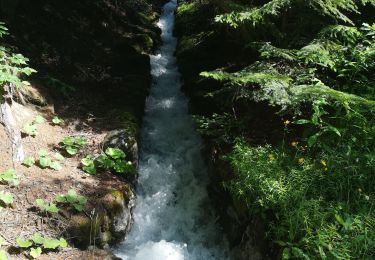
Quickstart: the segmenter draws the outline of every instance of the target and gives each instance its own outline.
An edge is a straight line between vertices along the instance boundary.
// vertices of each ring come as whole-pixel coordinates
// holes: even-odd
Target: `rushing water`
[[[137,189],[137,204],[134,214],[134,225],[126,240],[115,251],[116,255],[126,260],[216,260],[227,259],[227,245],[225,237],[217,226],[214,210],[210,205],[206,188],[208,182],[206,168],[201,155],[202,144],[199,136],[196,132],[192,119],[188,112],[188,102],[185,96],[180,92],[181,82],[174,54],[177,40],[172,35],[174,23],[174,12],[177,5],[176,0],[172,0],[163,7],[162,14],[158,24],[162,31],[162,45],[155,55],[151,57],[152,76],[154,81],[150,95],[147,100],[142,137],[139,183]]]

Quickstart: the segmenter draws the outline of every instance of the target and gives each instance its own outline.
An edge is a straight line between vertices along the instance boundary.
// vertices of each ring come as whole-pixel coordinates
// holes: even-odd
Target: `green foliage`
[[[26,81],[23,81],[22,78],[24,76],[28,76],[37,71],[27,66],[28,59],[20,54],[15,54],[5,47],[0,45],[0,95],[2,95],[4,91],[4,86],[9,84],[13,85],[17,87],[21,87],[30,84]],[[4,23],[0,22],[0,38],[8,34],[7,29]]]
[[[320,14],[348,23],[353,24],[353,21],[348,17],[347,13],[357,13],[359,7],[368,3],[374,5],[375,3],[373,0],[367,1],[345,0],[336,1],[338,0],[328,0],[324,1],[320,0],[272,0],[258,7],[252,8],[249,10],[239,12],[235,11],[228,14],[218,15],[215,20],[217,22],[230,25],[232,27],[236,28],[241,24],[250,23],[254,26],[261,23],[269,22],[270,18],[278,17],[281,14],[292,8],[307,8]]]
[[[35,202],[39,209],[43,212],[52,213],[50,214],[55,214],[59,212],[59,209],[56,204],[55,204],[51,202],[49,203],[45,201],[42,199],[37,199]]]
[[[116,160],[119,159],[123,159],[125,158],[125,154],[121,149],[113,148],[107,148],[105,152],[106,154],[107,155],[111,157],[111,158]]]
[[[26,167],[30,167],[34,165],[35,165],[35,158],[31,156],[29,156],[23,161],[23,165],[28,166]]]
[[[55,125],[62,125],[64,122],[65,121],[57,116],[56,116],[52,119],[52,123]]]
[[[6,251],[2,249],[1,248],[5,241],[1,236],[0,239],[0,260],[8,260],[8,255]],[[1,28],[1,23],[0,26]]]
[[[61,164],[58,161],[52,160],[50,156],[49,155],[48,151],[44,150],[40,150],[42,151],[39,151],[39,160],[38,162],[40,167],[44,169],[46,168],[50,168],[56,171],[60,171],[62,168]],[[61,160],[61,157],[57,155],[58,158],[55,159]],[[56,155],[54,156],[56,157]]]
[[[39,115],[37,115],[32,122],[27,124],[23,127],[22,132],[23,133],[27,135],[35,137],[38,133],[37,130],[37,126],[46,122],[46,120],[43,116]]]
[[[59,92],[64,96],[66,97],[69,96],[76,91],[76,87],[68,84],[56,78],[48,76],[47,76],[43,78],[45,85],[51,88],[55,89]]]
[[[318,160],[311,159],[303,148],[294,143],[292,149],[278,148],[269,146],[253,147],[243,143],[238,143],[231,154],[224,159],[230,161],[235,172],[235,178],[226,185],[235,198],[246,203],[250,214],[259,214],[264,216],[263,212],[268,212],[268,221],[270,225],[270,238],[284,248],[283,259],[298,258],[314,259],[318,258],[337,259],[363,258],[375,254],[375,232],[375,213],[372,208],[374,204],[373,198],[375,191],[369,182],[373,179],[368,173],[358,171],[361,166],[368,171],[374,166],[374,160],[370,160],[354,163],[357,154],[339,158],[343,155],[334,150],[317,154]],[[350,169],[344,167],[352,164],[356,165]],[[348,192],[353,192],[351,198],[347,197]],[[269,211],[274,213],[270,219]],[[370,162],[373,166],[367,166]],[[346,165],[340,167],[341,163]]]
[[[63,145],[62,145],[66,152],[70,155],[76,155],[79,151],[81,149],[87,144],[87,139],[81,136],[73,137],[67,136],[66,138],[65,136],[62,142]]]
[[[2,204],[6,206],[12,204],[14,200],[13,195],[9,192],[0,191],[0,211],[2,208]]]
[[[204,136],[213,139],[215,143],[224,144],[229,143],[233,143],[234,139],[238,137],[242,131],[242,123],[235,119],[231,114],[225,113],[222,115],[214,113],[211,117],[199,116],[194,116],[194,119],[198,127],[198,131]],[[236,132],[236,135],[232,134]]]
[[[54,158],[59,161],[64,161],[65,159],[65,157],[60,153],[56,152],[54,155]]]
[[[67,194],[63,195],[60,195],[56,197],[56,202],[63,204],[67,204],[79,212],[81,212],[86,204],[87,203],[87,199],[85,196],[77,195],[76,191],[74,190],[69,190]]]
[[[30,256],[34,259],[40,257],[42,253],[47,251],[50,250],[54,250],[61,247],[62,248],[67,247],[67,241],[63,238],[57,239],[53,239],[45,237],[38,233],[34,233],[32,237],[29,239],[17,238],[16,240],[17,244],[21,249],[25,250],[29,250],[28,252]]]
[[[82,168],[86,173],[93,174],[97,173],[97,167],[105,169],[113,170],[118,173],[131,174],[135,172],[135,168],[132,162],[125,160],[126,155],[121,149],[115,148],[107,148],[105,152],[96,157],[89,155],[82,159],[81,162],[83,166]]]
[[[8,260],[8,258],[7,254],[5,250],[0,249],[0,260]]]
[[[203,117],[196,117],[199,129],[219,153],[234,149],[221,159],[230,162],[231,168],[225,176],[225,186],[233,196],[236,206],[247,209],[250,216],[263,217],[268,239],[282,249],[282,259],[371,259],[375,254],[374,170],[375,162],[375,81],[373,76],[375,71],[375,25],[370,24],[374,10],[374,1],[348,0],[271,0],[245,2],[236,10],[229,8],[216,9],[227,13],[216,16],[216,22],[239,29],[235,31],[216,24],[205,30],[199,30],[196,34],[203,34],[214,29],[215,33],[243,45],[245,50],[236,52],[239,56],[245,53],[251,53],[250,57],[223,57],[218,65],[220,69],[202,72],[200,81],[189,88],[192,97],[207,98],[213,106],[212,113]],[[225,56],[220,53],[209,53],[199,60],[212,70],[212,64],[204,60]],[[273,120],[278,117],[284,121],[284,128]],[[203,38],[200,44],[208,45],[213,43]],[[197,99],[201,105],[204,100]],[[265,126],[273,129],[261,129]],[[263,131],[269,134],[269,140]],[[268,115],[277,111],[276,115]],[[363,15],[358,12],[365,10]],[[194,50],[193,44],[189,47]]]
[[[27,124],[23,127],[22,132],[23,133],[27,135],[35,137],[37,134],[37,126],[33,124]]]
[[[97,171],[95,166],[94,159],[92,156],[89,155],[82,159],[81,162],[83,166],[82,169],[87,173],[91,175],[97,174],[96,173]]]
[[[31,248],[30,251],[30,256],[35,259],[41,256],[42,252],[42,251],[41,247],[36,247],[38,248]]]
[[[19,184],[19,180],[16,171],[14,169],[10,169],[4,172],[0,172],[0,183],[3,184],[17,185]]]

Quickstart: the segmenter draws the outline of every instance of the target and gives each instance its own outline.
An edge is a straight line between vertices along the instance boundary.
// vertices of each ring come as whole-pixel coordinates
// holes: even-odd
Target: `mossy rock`
[[[127,129],[121,129],[117,130],[114,130],[109,132],[104,139],[103,144],[104,149],[107,149],[109,147],[114,148],[118,148],[124,151],[127,157],[125,158],[130,161],[132,161],[136,166],[138,163],[138,146],[136,136]]]
[[[107,248],[109,246],[122,239],[130,229],[132,222],[132,210],[135,204],[134,202],[135,198],[133,191],[129,185],[124,185],[118,189],[113,189],[103,196],[103,199],[98,203],[98,207],[96,207],[92,219],[85,215],[73,215],[70,220],[69,234],[73,239],[73,243],[80,248],[86,248],[94,244],[103,248]]]
[[[70,221],[70,225],[69,234],[73,239],[73,243],[79,248],[86,248],[91,245],[97,242],[101,229],[101,225],[103,221],[103,214],[97,214],[92,221],[89,217],[82,215],[75,215],[71,217]]]

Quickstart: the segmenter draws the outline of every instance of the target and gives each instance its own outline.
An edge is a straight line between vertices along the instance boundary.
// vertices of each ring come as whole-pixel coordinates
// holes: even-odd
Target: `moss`
[[[123,129],[127,130],[128,134],[134,138],[136,138],[137,137],[140,130],[140,121],[139,121],[137,116],[131,111],[126,111],[114,110],[110,113],[109,117],[111,118],[112,124],[115,129]],[[134,144],[129,144],[132,145]]]
[[[73,216],[71,219],[71,223],[70,234],[73,238],[73,241],[77,247],[85,248],[92,244],[96,239],[100,233],[100,229],[103,219],[103,214],[99,214],[92,220],[88,217],[80,215]]]
[[[193,15],[200,10],[199,9],[198,3],[183,3],[179,5],[177,9],[177,15],[180,16],[185,16],[189,15],[189,16]]]

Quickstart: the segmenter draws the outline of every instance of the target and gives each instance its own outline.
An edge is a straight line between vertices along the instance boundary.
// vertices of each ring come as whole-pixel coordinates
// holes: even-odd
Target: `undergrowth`
[[[262,216],[266,224],[267,239],[279,250],[282,259],[372,259],[375,255],[375,216],[374,212],[375,192],[375,94],[374,90],[375,54],[375,25],[373,20],[358,14],[366,8],[368,13],[374,14],[374,1],[314,1],[273,0],[264,2],[224,4],[217,1],[209,1],[216,11],[215,23],[207,30],[242,43],[244,53],[252,53],[254,57],[250,63],[234,57],[232,61],[213,71],[201,71],[199,86],[210,85],[210,88],[200,90],[208,101],[220,108],[208,115],[204,113],[196,117],[198,128],[205,138],[221,152],[220,159],[230,163],[233,173],[232,179],[224,182],[224,186],[235,199],[246,206],[250,217]],[[259,126],[255,122],[278,118],[282,123],[281,129],[276,121],[267,124],[278,132],[276,140],[270,138],[259,142],[251,128]],[[180,15],[193,17],[197,15],[196,4],[193,10],[192,3],[179,9],[186,12]],[[263,111],[265,104],[277,112],[272,118]],[[271,133],[271,129],[256,129],[258,134]],[[197,30],[194,35],[204,35],[205,30]],[[221,53],[210,54],[215,57]]]

